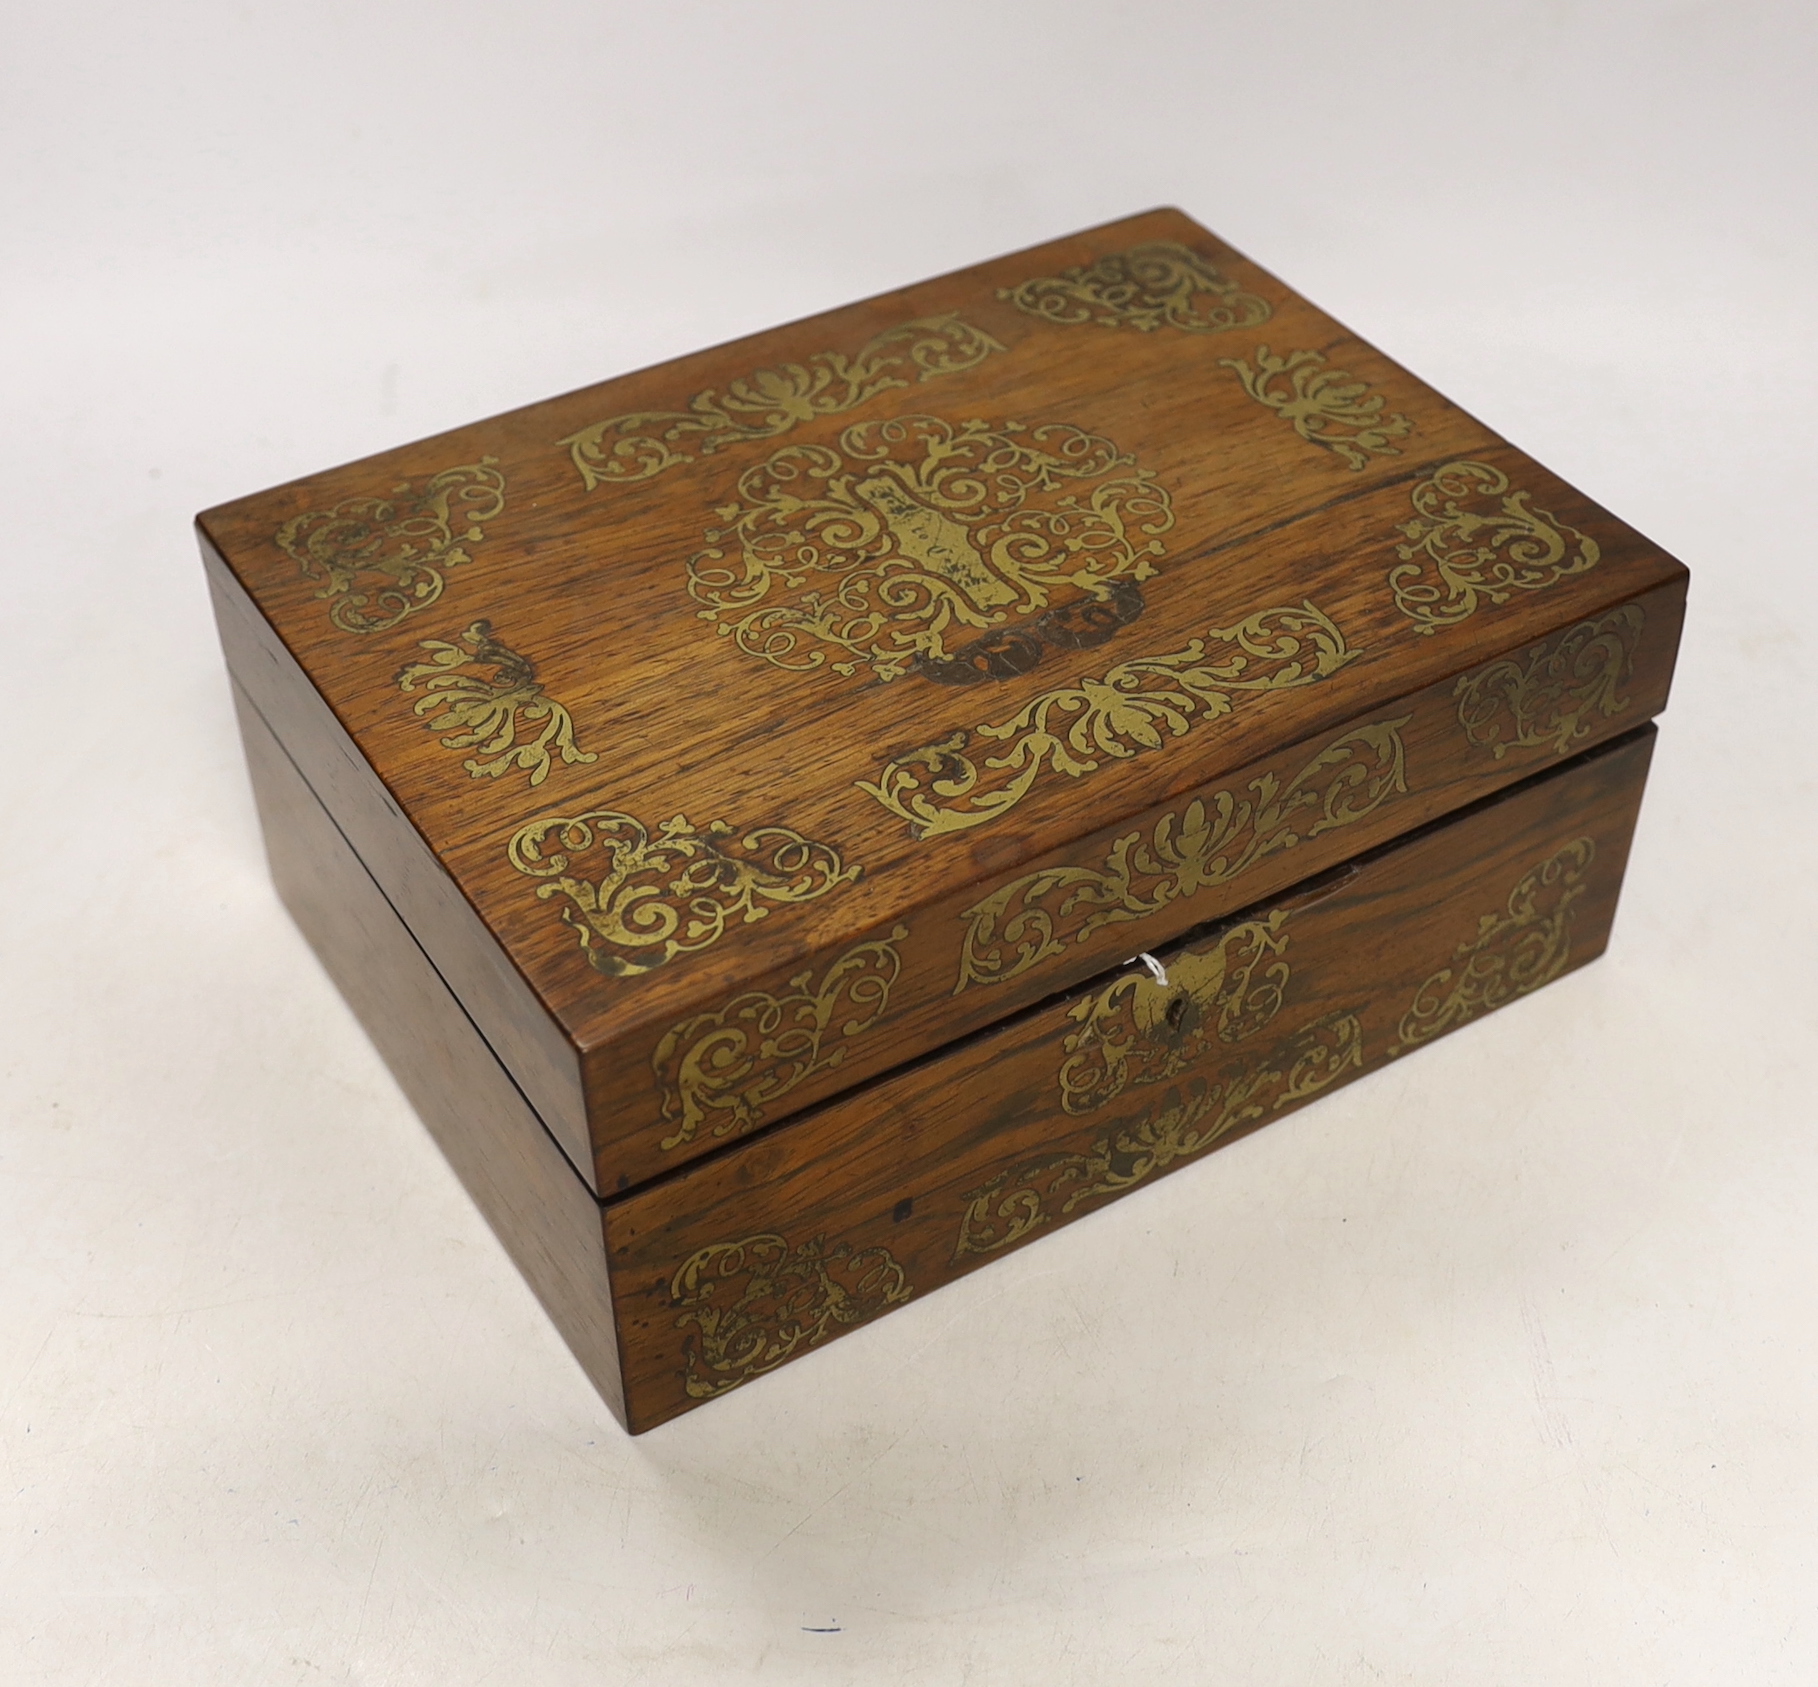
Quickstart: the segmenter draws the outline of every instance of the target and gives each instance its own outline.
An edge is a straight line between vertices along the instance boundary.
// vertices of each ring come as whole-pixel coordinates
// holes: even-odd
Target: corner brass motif
[[[458,635],[458,641],[422,640],[418,648],[431,652],[430,659],[406,665],[395,677],[401,693],[421,691],[412,711],[425,719],[426,729],[447,734],[439,742],[450,750],[476,749],[487,759],[469,758],[462,764],[472,778],[499,778],[514,767],[528,772],[531,787],[542,784],[550,772],[552,747],[566,764],[590,764],[598,758],[575,745],[573,721],[567,709],[543,692],[533,663],[496,639],[490,622],[481,618]],[[544,723],[533,737],[524,723]]]
[[[1386,575],[1397,606],[1422,635],[1465,621],[1484,602],[1501,605],[1516,591],[1535,591],[1596,567],[1602,553],[1592,538],[1531,507],[1527,491],[1512,490],[1507,476],[1494,466],[1460,460],[1443,466],[1413,488],[1414,518],[1399,526],[1407,541],[1394,547],[1402,561]]]
[[[505,508],[505,481],[491,456],[435,474],[417,492],[409,481],[394,488],[388,497],[351,497],[326,510],[304,512],[285,523],[275,534],[276,545],[299,564],[305,579],[322,582],[315,596],[330,600],[330,621],[343,631],[360,635],[383,631],[438,600],[444,588],[446,571],[472,560],[468,547],[482,541],[484,526]]]
[[[651,1068],[662,1095],[662,1118],[676,1128],[660,1144],[667,1151],[692,1140],[711,1121],[715,1138],[746,1133],[765,1118],[766,1109],[813,1075],[840,1065],[850,1042],[871,1028],[884,1014],[901,965],[897,945],[908,939],[908,927],[898,924],[888,938],[858,943],[831,963],[817,984],[810,969],[795,976],[783,996],[747,991],[719,1010],[694,1016],[670,1029],[654,1051]]]
[[[1279,958],[1287,947],[1289,910],[1282,909],[1226,929],[1211,945],[1174,954],[1169,960],[1165,985],[1145,968],[1125,973],[1094,996],[1079,1000],[1068,1012],[1080,1028],[1066,1036],[1058,1080],[1063,1111],[1075,1116],[1099,1109],[1129,1088],[1167,1081],[1200,1062],[1218,1043],[1235,1044],[1260,1033],[1280,1011],[1290,976],[1290,963]]]
[[[670,1283],[670,1304],[681,1308],[674,1328],[698,1332],[686,1340],[684,1386],[691,1399],[708,1399],[778,1366],[802,1350],[814,1347],[836,1328],[857,1325],[910,1298],[914,1292],[903,1269],[888,1249],[880,1246],[855,1251],[846,1243],[829,1246],[821,1235],[791,1250],[786,1238],[774,1233],[762,1233],[701,1248],[679,1267]]]
[[[1572,910],[1587,887],[1583,881],[1595,855],[1595,841],[1587,836],[1574,840],[1525,874],[1510,893],[1504,913],[1482,915],[1476,935],[1457,946],[1454,965],[1437,971],[1421,985],[1398,1027],[1398,1041],[1387,1051],[1394,1057],[1554,980],[1569,962]]]
[[[1627,709],[1631,700],[1621,694],[1621,686],[1632,676],[1634,655],[1645,627],[1645,611],[1633,602],[1533,647],[1524,659],[1504,658],[1459,679],[1454,690],[1458,719],[1469,741],[1501,760],[1510,748],[1536,748],[1549,744],[1562,757],[1590,733],[1597,718],[1612,719]]]
[[[1268,301],[1246,291],[1193,250],[1175,241],[1149,242],[1061,272],[1059,276],[1034,278],[996,295],[1026,313],[1059,325],[1090,324],[1149,333],[1164,326],[1191,333],[1211,334],[1267,322],[1272,312]]]
[[[861,877],[860,866],[845,867],[838,850],[781,826],[757,827],[738,838],[738,854],[726,848],[736,829],[719,818],[698,829],[682,814],[662,823],[654,835],[634,816],[602,808],[574,816],[545,816],[522,826],[507,847],[511,865],[525,875],[547,881],[537,888],[538,898],[565,897],[562,918],[574,929],[592,967],[613,977],[640,973],[715,944],[736,919],[748,924],[766,917],[774,907],[809,902]],[[576,858],[597,852],[599,864],[591,877],[570,871]]]
[[[1327,367],[1324,355],[1314,350],[1295,351],[1284,356],[1272,353],[1267,345],[1256,347],[1254,366],[1242,359],[1220,359],[1221,366],[1232,369],[1251,398],[1286,419],[1300,437],[1335,454],[1354,471],[1366,469],[1371,456],[1399,455],[1398,449],[1389,442],[1412,434],[1413,425],[1403,413],[1382,414],[1386,401],[1381,395],[1369,395],[1369,385],[1340,370]]]
[[[1236,1128],[1285,1109],[1322,1091],[1347,1072],[1363,1067],[1363,1033],[1356,1015],[1338,1012],[1316,1021],[1286,1040],[1250,1070],[1213,1084],[1199,1079],[1185,1089],[1171,1088],[1159,1106],[1111,1127],[1084,1152],[1044,1156],[1007,1170],[967,1195],[952,1258],[993,1252],[1020,1242],[1042,1226],[1068,1216],[1089,1203],[1123,1193],[1175,1163],[1199,1155]]]
[[[1273,773],[1249,782],[1250,797],[1218,790],[1158,819],[1148,840],[1138,831],[1119,836],[1100,867],[1064,865],[1044,868],[1010,881],[964,912],[967,926],[954,995],[973,985],[1007,982],[1110,925],[1143,919],[1208,887],[1230,882],[1269,856],[1362,819],[1391,797],[1406,794],[1405,747],[1401,734],[1411,715],[1350,730],[1333,740],[1284,786]]]
[[[1033,426],[919,415],[849,425],[833,445],[784,445],[738,478],[736,499],[720,508],[704,548],[687,562],[688,590],[704,618],[746,654],[791,672],[817,670],[894,680],[911,671],[943,684],[966,685],[1027,672],[1048,648],[1075,649],[1097,646],[1143,611],[1137,584],[1154,576],[1174,516],[1167,490],[1111,441],[1063,422]]]
[[[608,418],[563,439],[586,488],[650,479],[674,466],[743,442],[773,438],[817,417],[843,413],[887,390],[909,387],[908,371],[913,368],[922,382],[970,369],[1006,347],[952,313],[910,321],[879,333],[849,357],[833,350],[814,354],[804,362],[759,370],[720,389],[708,389],[692,396],[682,410],[641,411]],[[693,452],[678,448],[682,440],[696,447]]]

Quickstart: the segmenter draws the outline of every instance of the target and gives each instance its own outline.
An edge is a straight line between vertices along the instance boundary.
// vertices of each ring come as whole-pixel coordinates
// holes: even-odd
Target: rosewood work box
[[[1558,977],[1605,947],[1678,639],[1688,576],[1675,560],[1178,212],[1157,210],[437,436],[205,512],[200,536],[278,888],[591,1379],[634,1432],[748,1381]]]

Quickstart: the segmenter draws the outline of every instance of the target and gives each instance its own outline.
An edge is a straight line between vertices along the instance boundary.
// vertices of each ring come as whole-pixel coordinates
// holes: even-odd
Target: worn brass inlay
[[[655,1049],[651,1067],[662,1098],[662,1118],[675,1128],[660,1144],[667,1151],[692,1140],[709,1121],[715,1137],[745,1133],[763,1120],[767,1108],[812,1076],[842,1063],[850,1041],[871,1028],[884,1014],[901,965],[897,945],[908,939],[908,927],[898,924],[888,938],[858,943],[831,963],[817,984],[810,969],[795,976],[781,997],[760,991],[745,992],[717,1011],[699,1014],[672,1027]]]
[[[1347,731],[1331,742],[1285,785],[1272,773],[1249,782],[1249,796],[1218,790],[1158,819],[1146,841],[1140,831],[1118,837],[1100,867],[1065,865],[1044,868],[1010,881],[964,912],[967,928],[954,992],[1016,978],[1109,925],[1141,920],[1208,887],[1230,882],[1267,857],[1361,819],[1394,795],[1406,794],[1405,749],[1401,734],[1411,715]]]
[[[687,562],[688,589],[706,620],[744,652],[783,669],[895,679],[912,670],[940,683],[965,685],[1027,672],[1049,647],[1076,649],[1100,644],[1143,611],[1136,584],[1154,575],[1174,518],[1167,491],[1111,441],[1064,423],[996,425],[921,415],[849,425],[833,445],[786,445],[739,476],[736,500],[720,508],[706,547]]]
[[[1149,242],[1061,272],[1058,276],[1031,279],[997,294],[1026,313],[1057,324],[1091,324],[1149,332],[1164,326],[1195,333],[1216,333],[1263,323],[1272,315],[1268,301],[1246,291],[1193,250],[1175,241]]]
[[[1602,553],[1594,539],[1530,506],[1530,493],[1511,489],[1507,475],[1493,466],[1463,460],[1444,465],[1412,489],[1413,518],[1399,527],[1407,541],[1395,547],[1403,561],[1389,570],[1387,579],[1397,606],[1423,635],[1466,620],[1484,601],[1501,605],[1516,591],[1536,591],[1596,567]]]
[[[1482,915],[1476,935],[1460,944],[1454,954],[1455,965],[1438,970],[1421,985],[1398,1027],[1398,1042],[1387,1051],[1395,1056],[1554,980],[1569,962],[1572,909],[1587,887],[1583,881],[1596,853],[1593,838],[1579,837],[1525,874],[1511,891],[1504,912]]]
[[[716,1396],[818,1344],[835,1328],[857,1325],[910,1298],[914,1292],[902,1267],[887,1248],[876,1246],[855,1251],[848,1243],[830,1245],[820,1235],[791,1250],[786,1238],[772,1232],[700,1248],[679,1267],[670,1283],[670,1304],[682,1308],[674,1327],[698,1332],[686,1340],[684,1387],[693,1400]]]
[[[1311,1097],[1363,1062],[1363,1029],[1354,1013],[1338,1013],[1324,1017],[1290,1037],[1248,1071],[1213,1084],[1199,1079],[1185,1089],[1171,1088],[1160,1105],[1109,1128],[1084,1152],[1039,1157],[1004,1172],[966,1196],[953,1258],[995,1251],[1023,1240],[1041,1226],[1067,1216],[1088,1203],[1120,1194],[1175,1163],[1202,1153],[1234,1129]]]
[[[1078,780],[1112,761],[1129,759],[1229,713],[1245,696],[1298,688],[1324,681],[1358,654],[1330,618],[1308,601],[1299,607],[1268,607],[1230,628],[1213,628],[1180,651],[1118,663],[1101,678],[1081,678],[1073,685],[1042,693],[1007,720],[979,725],[976,735],[1005,744],[1003,754],[976,759],[967,753],[975,732],[964,730],[887,762],[875,782],[856,781],[857,787],[910,824],[917,839],[960,831],[999,817],[1018,804],[1045,770]]]
[[[1498,760],[1511,748],[1535,748],[1549,744],[1562,756],[1591,732],[1598,716],[1608,720],[1626,711],[1630,701],[1619,689],[1632,673],[1633,659],[1645,626],[1645,611],[1631,602],[1594,621],[1583,622],[1553,640],[1534,646],[1525,659],[1504,658],[1458,680],[1454,693],[1459,721],[1471,743],[1489,749]]]
[[[608,418],[559,441],[568,447],[587,490],[609,483],[647,480],[678,464],[745,442],[773,438],[817,417],[843,413],[889,389],[908,387],[910,368],[921,382],[972,368],[1004,346],[952,313],[908,322],[879,333],[851,356],[832,351],[814,354],[805,361],[757,371],[720,389],[708,389],[692,396],[682,410],[641,411]],[[683,440],[696,449],[680,449]]]
[[[539,898],[565,897],[562,917],[575,931],[592,967],[609,975],[638,974],[716,943],[735,919],[749,923],[765,918],[774,907],[808,902],[860,877],[862,868],[845,866],[837,849],[780,826],[756,827],[738,838],[737,855],[726,847],[736,828],[719,818],[698,829],[682,814],[663,822],[653,834],[634,816],[602,808],[574,816],[547,816],[523,825],[508,845],[509,862],[521,873],[547,881],[537,888]],[[588,877],[570,869],[585,855],[599,862]]]
[[[1302,438],[1329,450],[1356,472],[1365,469],[1371,456],[1399,455],[1391,440],[1406,438],[1414,426],[1402,413],[1382,414],[1386,401],[1382,395],[1369,395],[1368,384],[1328,365],[1322,352],[1301,349],[1283,356],[1272,353],[1267,345],[1257,346],[1254,366],[1242,359],[1220,359],[1221,366],[1232,368],[1250,397],[1285,418]]]
[[[552,747],[565,763],[592,763],[598,758],[575,745],[573,721],[567,709],[543,692],[533,663],[495,638],[490,622],[481,618],[458,635],[458,641],[422,640],[418,648],[431,652],[431,658],[404,666],[395,678],[402,693],[422,692],[412,709],[424,721],[428,730],[445,733],[440,744],[451,750],[476,750],[489,759],[469,758],[462,764],[472,778],[499,777],[514,767],[529,772],[529,785],[541,785],[550,771]],[[532,737],[531,724],[544,723]]]
[[[455,467],[431,476],[418,491],[408,481],[394,488],[388,497],[351,497],[325,510],[305,512],[286,522],[275,535],[275,544],[300,565],[305,578],[321,583],[315,596],[330,600],[330,619],[337,628],[360,635],[383,631],[439,599],[445,585],[445,571],[471,560],[467,547],[483,539],[483,527],[505,509],[505,481],[491,456]]]

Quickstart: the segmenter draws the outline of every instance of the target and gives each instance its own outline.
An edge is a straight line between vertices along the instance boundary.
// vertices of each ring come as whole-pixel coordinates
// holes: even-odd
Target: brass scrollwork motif
[[[1523,875],[1509,895],[1504,912],[1482,915],[1475,935],[1457,946],[1453,965],[1438,970],[1421,985],[1398,1026],[1398,1042],[1387,1052],[1397,1056],[1516,998],[1544,986],[1558,976],[1569,963],[1572,909],[1587,887],[1584,880],[1595,856],[1595,841],[1586,835],[1573,841]]]
[[[1468,461],[1448,463],[1415,486],[1412,495],[1415,516],[1398,527],[1407,539],[1394,547],[1402,562],[1389,570],[1387,579],[1397,606],[1423,635],[1463,622],[1485,601],[1502,605],[1516,591],[1535,591],[1596,567],[1602,554],[1594,539],[1532,507],[1529,492],[1512,489],[1507,476],[1494,466]]]
[[[340,630],[361,635],[383,631],[438,600],[444,588],[446,571],[472,560],[468,547],[482,541],[485,526],[505,508],[505,480],[492,457],[482,457],[477,463],[455,466],[432,476],[417,490],[408,482],[395,487],[388,497],[351,497],[325,510],[305,512],[286,522],[275,535],[276,545],[299,564],[305,579],[320,582],[316,597],[330,600],[330,620]]]
[[[897,946],[908,938],[908,928],[898,924],[888,938],[859,943],[837,958],[816,983],[811,969],[798,974],[781,997],[760,991],[745,992],[719,1010],[694,1016],[670,1029],[654,1051],[651,1067],[662,1096],[662,1118],[675,1128],[660,1144],[667,1151],[691,1140],[711,1121],[715,1138],[745,1133],[763,1120],[767,1108],[813,1075],[840,1065],[851,1041],[871,1028],[884,1014],[901,965]]]
[[[1280,958],[1288,945],[1288,910],[1276,910],[1261,919],[1245,921],[1226,930],[1212,944],[1171,956],[1164,984],[1145,968],[1123,974],[1095,995],[1081,999],[1068,1012],[1079,1028],[1067,1035],[1058,1080],[1063,1110],[1075,1116],[1102,1108],[1128,1088],[1166,1081],[1195,1065],[1218,1043],[1235,1044],[1261,1032],[1281,1009],[1290,976],[1290,963]]]
[[[573,816],[544,816],[521,827],[508,845],[508,859],[520,873],[546,881],[537,888],[539,898],[563,897],[562,918],[574,929],[592,967],[614,977],[641,973],[715,944],[733,922],[765,919],[774,907],[809,902],[861,877],[861,867],[847,867],[836,849],[781,826],[757,827],[737,837],[738,854],[727,847],[737,829],[719,818],[698,829],[682,814],[664,822],[653,833],[632,815],[602,808]],[[591,874],[575,871],[581,856],[598,861]]]
[[[1300,437],[1333,453],[1355,471],[1366,469],[1371,456],[1400,455],[1391,440],[1406,438],[1414,426],[1403,413],[1383,414],[1386,399],[1369,393],[1368,384],[1329,366],[1322,352],[1305,349],[1278,356],[1266,345],[1257,346],[1254,365],[1242,359],[1220,359],[1221,366],[1232,369],[1251,398],[1286,419]]]
[[[832,1330],[859,1324],[910,1298],[914,1291],[904,1270],[888,1249],[880,1246],[858,1249],[817,1236],[792,1250],[786,1238],[774,1233],[762,1233],[698,1249],[678,1268],[670,1284],[670,1303],[680,1309],[675,1328],[696,1331],[686,1339],[684,1388],[693,1400],[716,1396],[820,1343]]]
[[[1179,1161],[1199,1155],[1236,1128],[1304,1101],[1363,1064],[1363,1030],[1355,1014],[1335,1013],[1306,1026],[1247,1071],[1215,1083],[1197,1079],[1185,1089],[1171,1088],[1158,1106],[1111,1127],[1084,1152],[1042,1156],[1006,1171],[967,1195],[953,1257],[993,1252],[1021,1241],[1042,1226],[1068,1216],[1090,1202],[1119,1195]]]
[[[1645,627],[1645,611],[1632,602],[1598,619],[1578,624],[1557,638],[1535,646],[1524,659],[1504,658],[1458,680],[1454,693],[1459,721],[1471,743],[1487,749],[1500,760],[1510,748],[1534,748],[1549,745],[1561,756],[1589,734],[1597,718],[1610,719],[1622,713],[1630,703],[1620,690],[1632,674],[1634,654]]]
[[[1141,920],[1204,889],[1232,881],[1267,857],[1364,818],[1386,801],[1407,791],[1402,731],[1412,716],[1352,729],[1333,740],[1288,782],[1268,773],[1248,783],[1248,795],[1218,790],[1158,819],[1148,839],[1134,831],[1116,839],[1101,866],[1054,865],[1009,881],[961,915],[968,922],[954,995],[969,987],[1009,981],[1112,924]]]
[[[1056,324],[1091,324],[1149,332],[1164,327],[1205,335],[1260,324],[1271,317],[1269,302],[1245,290],[1193,250],[1175,241],[1154,241],[1061,272],[1058,276],[1033,278],[1013,288],[999,290],[998,296],[1026,313]]]
[[[1091,648],[1142,612],[1138,583],[1153,576],[1174,518],[1167,491],[1110,441],[1063,422],[1030,427],[918,415],[851,425],[834,445],[786,445],[739,476],[736,500],[716,511],[721,522],[687,566],[688,589],[704,618],[745,653],[788,671],[870,672],[886,682],[913,670],[936,682],[964,685],[1028,671],[1048,647]]]
[[[550,770],[552,749],[567,764],[587,764],[598,759],[575,744],[573,721],[567,709],[546,694],[539,682],[534,664],[496,638],[490,622],[481,618],[458,635],[458,641],[422,640],[418,647],[431,653],[428,660],[407,664],[395,678],[400,690],[408,695],[422,689],[412,709],[429,730],[447,734],[439,740],[446,749],[480,751],[462,764],[472,778],[499,778],[514,767],[528,772],[530,786],[542,785]]]
[[[1316,685],[1359,655],[1327,614],[1308,601],[1300,606],[1265,608],[1230,628],[1212,628],[1180,651],[1119,663],[1103,675],[1043,693],[1007,720],[979,725],[976,736],[1006,745],[1002,755],[974,757],[972,731],[963,730],[888,762],[874,782],[856,781],[857,787],[907,822],[920,839],[968,829],[1004,815],[1024,798],[1045,771],[1079,780],[1109,763],[1161,748],[1204,722],[1229,714],[1245,697]]]
[[[887,390],[908,387],[911,369],[922,382],[969,369],[1006,347],[952,313],[908,322],[879,333],[852,355],[831,351],[814,354],[804,362],[756,371],[720,389],[708,389],[689,398],[684,409],[643,411],[607,418],[563,439],[588,491],[605,484],[647,480],[674,466],[743,442],[774,438],[812,419],[845,412]]]

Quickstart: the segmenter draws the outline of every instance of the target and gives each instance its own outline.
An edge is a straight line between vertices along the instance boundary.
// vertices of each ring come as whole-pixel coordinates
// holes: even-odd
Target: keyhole
[[[1179,1031],[1187,1006],[1187,1001],[1185,995],[1177,995],[1169,1004],[1164,1016],[1171,1031]]]

